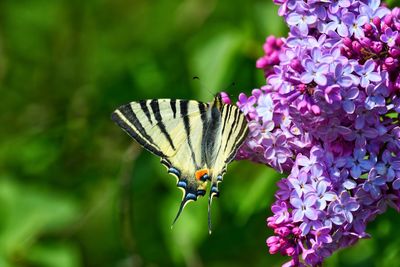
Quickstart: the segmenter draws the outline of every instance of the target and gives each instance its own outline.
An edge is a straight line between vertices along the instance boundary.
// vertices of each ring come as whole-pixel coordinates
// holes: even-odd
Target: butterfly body
[[[117,109],[112,115],[112,119],[133,138],[145,148],[161,158],[161,163],[167,167],[168,172],[177,178],[177,185],[183,192],[183,198],[174,223],[187,203],[205,195],[208,183],[210,183],[209,208],[209,229],[210,227],[210,208],[213,197],[219,197],[218,183],[222,181],[228,163],[232,161],[239,147],[243,143],[248,131],[246,119],[237,106],[222,103],[222,95],[217,95],[212,103],[206,103],[190,100],[156,99],[132,102]]]

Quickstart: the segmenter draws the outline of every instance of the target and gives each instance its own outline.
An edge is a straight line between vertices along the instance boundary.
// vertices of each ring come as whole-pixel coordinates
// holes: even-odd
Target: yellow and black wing
[[[218,183],[221,182],[226,171],[227,166],[234,158],[239,148],[247,136],[248,132],[247,120],[243,114],[237,106],[224,104],[220,105],[216,105],[213,105],[213,109],[217,109],[219,111],[215,117],[212,123],[219,120],[218,126],[217,126],[213,136],[208,138],[206,146],[208,150],[206,153],[206,162],[211,174],[210,176],[211,182],[208,207],[209,229],[211,233],[211,206],[213,197],[219,197]]]
[[[205,195],[206,185],[206,172],[204,177],[199,177],[199,172],[205,168],[205,160],[201,150],[203,137],[206,131],[206,114],[209,108],[209,104],[196,101],[163,99],[153,99],[134,102],[122,106],[113,112],[112,118],[115,122],[142,146],[156,155],[161,157],[161,161],[167,168],[169,172],[178,178],[177,185],[183,191],[183,197],[180,208],[174,222],[175,222],[184,207],[189,201],[196,200],[200,196]]]

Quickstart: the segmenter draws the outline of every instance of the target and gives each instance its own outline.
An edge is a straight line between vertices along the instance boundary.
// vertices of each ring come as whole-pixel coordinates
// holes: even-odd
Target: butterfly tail
[[[172,228],[173,226],[179,217],[186,205],[188,203],[192,201],[196,201],[197,199],[201,194],[196,188],[192,187],[187,183],[187,179],[184,178],[184,179],[179,180],[177,185],[183,192],[183,197],[181,202],[176,216],[172,224]]]
[[[213,182],[211,186],[208,202],[208,226],[209,234],[213,233],[212,232],[211,214],[211,211],[212,201],[214,197],[219,197],[219,193],[218,186],[216,182]]]

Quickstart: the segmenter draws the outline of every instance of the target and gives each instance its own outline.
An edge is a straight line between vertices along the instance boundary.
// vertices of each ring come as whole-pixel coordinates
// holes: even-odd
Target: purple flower
[[[370,83],[371,82],[379,82],[381,81],[381,77],[378,72],[374,72],[375,66],[375,62],[371,59],[367,60],[363,66],[359,65],[355,65],[355,72],[359,75],[361,79],[360,84],[363,88],[367,88],[367,87]]]
[[[327,84],[327,80],[326,75],[328,74],[329,70],[329,65],[327,64],[321,64],[317,65],[310,59],[306,59],[304,63],[305,72],[301,75],[301,82],[305,84],[311,83],[313,81],[319,85],[324,86]]]
[[[368,179],[363,185],[363,189],[367,192],[369,192],[374,199],[377,199],[381,194],[381,189],[380,187],[386,184],[385,178],[378,174],[377,170],[374,168],[372,168],[369,173],[368,175]]]
[[[286,202],[282,201],[279,202],[273,205],[271,209],[272,211],[275,215],[276,219],[275,223],[278,224],[288,221],[289,217],[289,213],[288,208]]]
[[[342,104],[343,110],[348,114],[353,114],[355,110],[356,106],[356,103],[355,103],[358,98],[358,97],[360,94],[360,90],[356,87],[352,87],[346,90],[342,90],[342,100],[343,98]]]
[[[340,195],[340,197],[335,201],[331,203],[333,211],[338,214],[343,215],[343,216],[347,222],[351,223],[353,220],[353,212],[359,209],[360,205],[359,205],[354,197],[351,197],[347,191],[343,191]]]
[[[314,15],[308,15],[296,13],[291,13],[287,18],[286,22],[287,20],[288,25],[298,27],[298,28],[303,35],[307,35],[308,33],[308,29],[309,25],[313,24],[317,21],[317,17]]]
[[[329,227],[322,227],[313,232],[313,233],[315,236],[316,243],[319,245],[321,245],[325,243],[330,243],[333,241],[331,236],[330,234],[331,228]]]
[[[364,32],[362,26],[366,23],[368,22],[368,18],[364,16],[359,16],[356,18],[357,17],[353,14],[355,13],[347,12],[349,13],[345,13],[342,17],[343,22],[346,24],[347,28],[346,36],[351,36],[354,34],[355,37],[358,38],[364,37]]]
[[[242,92],[239,96],[239,100],[237,104],[244,114],[245,115],[246,115],[255,110],[254,105],[256,102],[257,101],[255,97],[254,96],[250,96],[248,99],[247,96],[243,93]]]
[[[390,28],[388,28],[384,31],[386,32],[382,35],[381,34],[380,40],[385,43],[387,43],[389,47],[391,47],[395,46],[396,42],[396,40],[398,37],[398,31],[394,31]]]
[[[351,65],[347,65],[343,66],[340,62],[335,67],[333,75],[333,83],[339,85],[344,88],[347,88],[351,86],[356,82],[357,82],[357,78],[352,74],[353,70],[352,66]]]
[[[325,181],[319,181],[316,187],[316,197],[317,195],[316,205],[317,209],[322,210],[324,210],[326,207],[328,202],[334,201],[337,197],[335,193],[331,191],[329,191],[327,192],[328,183]]]
[[[275,195],[276,200],[272,207],[273,215],[267,219],[267,226],[273,229],[274,235],[266,240],[270,253],[280,253],[292,258],[283,266],[321,266],[325,258],[338,249],[352,245],[358,240],[370,236],[365,232],[368,223],[391,206],[400,211],[400,128],[397,123],[400,106],[400,8],[391,10],[381,5],[380,0],[356,1],[350,0],[320,1],[273,0],[280,5],[279,13],[286,19],[290,29],[287,39],[268,37],[264,45],[264,55],[256,65],[263,68],[267,83],[259,89],[253,90],[250,97],[240,96],[238,104],[246,115],[250,132],[237,154],[236,159],[246,158],[269,166],[280,172],[290,172],[289,176],[280,180]]]
[[[290,203],[294,208],[292,212],[293,214],[293,221],[296,222],[302,221],[304,217],[308,218],[310,220],[315,220],[318,218],[318,214],[314,207],[313,207],[316,201],[316,197],[314,195],[310,194],[310,195],[305,196],[304,200],[298,197],[294,196],[290,199]]]
[[[381,2],[380,0],[369,0],[367,5],[361,2],[360,11],[360,13],[361,15],[366,17],[368,21],[372,21],[373,18],[377,17],[381,18],[385,16],[386,14],[390,13],[390,10],[385,7],[382,7],[380,6]]]
[[[355,179],[359,178],[363,172],[369,170],[374,166],[372,161],[368,159],[365,159],[366,154],[366,150],[364,149],[359,148],[354,150],[354,156],[348,158],[347,166],[351,168],[350,171],[350,175]]]
[[[392,187],[393,185],[393,189],[398,190],[400,189],[400,178],[399,178],[394,181]]]
[[[398,157],[393,157],[391,152],[389,150],[385,150],[382,154],[382,161],[377,163],[375,166],[375,168],[378,174],[384,176],[386,182],[391,182],[396,178],[400,178],[400,158]]]
[[[259,117],[263,119],[263,121],[268,121],[272,120],[273,113],[274,109],[274,104],[270,94],[262,94],[258,100],[258,105],[256,109]]]
[[[307,193],[315,191],[312,185],[308,184],[308,174],[304,172],[300,172],[297,177],[292,178],[288,178],[288,180],[295,190],[296,193],[298,197],[300,197],[307,194]]]

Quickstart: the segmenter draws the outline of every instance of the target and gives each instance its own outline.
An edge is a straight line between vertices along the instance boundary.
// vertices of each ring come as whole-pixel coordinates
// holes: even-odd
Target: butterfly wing
[[[161,161],[167,168],[169,172],[178,178],[177,186],[183,190],[183,198],[177,215],[174,221],[178,218],[185,205],[190,201],[197,200],[198,197],[205,194],[206,182],[198,178],[198,171],[204,169],[205,162],[201,147],[203,138],[206,128],[206,113],[210,105],[208,104],[196,101],[161,99],[155,99],[136,102],[132,102],[117,109],[112,115],[112,119],[135,140],[145,148],[156,155],[161,157]]]
[[[226,171],[227,166],[234,158],[238,149],[244,141],[248,133],[248,128],[246,118],[237,106],[224,104],[220,108],[220,118],[214,138],[210,138],[207,145],[207,156],[207,164],[212,171],[208,210],[209,233],[211,230],[211,206],[213,197],[219,197],[218,183],[221,182]]]

